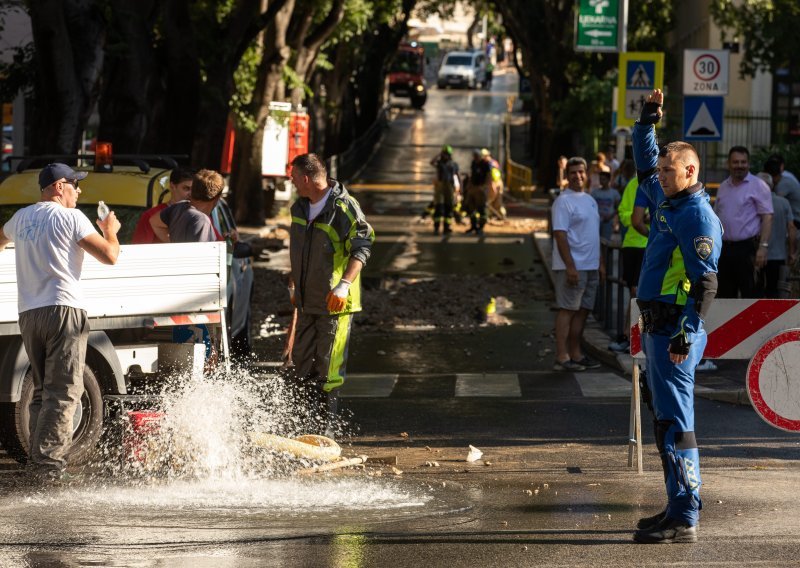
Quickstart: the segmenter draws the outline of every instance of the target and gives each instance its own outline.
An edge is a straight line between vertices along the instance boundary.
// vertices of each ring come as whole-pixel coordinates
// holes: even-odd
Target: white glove
[[[332,293],[336,296],[340,298],[346,298],[348,294],[349,288],[352,283],[348,281],[343,279],[332,289]]]

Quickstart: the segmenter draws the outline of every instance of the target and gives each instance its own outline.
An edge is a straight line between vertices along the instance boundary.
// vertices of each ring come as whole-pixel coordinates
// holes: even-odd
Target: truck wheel
[[[416,109],[422,109],[424,106],[426,101],[426,97],[422,96],[424,97],[412,97],[411,100],[411,106]]]
[[[103,408],[102,393],[97,379],[89,366],[84,367],[84,393],[77,407],[73,421],[73,445],[65,456],[69,465],[84,465],[89,461],[102,434],[103,418]],[[33,393],[33,382],[30,369],[23,380],[20,400],[15,403],[0,403],[0,441],[8,454],[21,463],[26,463],[28,458],[30,434],[29,427],[29,408]]]

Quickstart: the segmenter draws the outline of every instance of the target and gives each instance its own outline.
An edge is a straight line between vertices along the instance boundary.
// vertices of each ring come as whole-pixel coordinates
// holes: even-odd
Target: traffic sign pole
[[[628,14],[628,0],[622,0],[620,7],[620,27],[618,32],[619,42],[619,51],[624,54],[627,50],[627,36]]]

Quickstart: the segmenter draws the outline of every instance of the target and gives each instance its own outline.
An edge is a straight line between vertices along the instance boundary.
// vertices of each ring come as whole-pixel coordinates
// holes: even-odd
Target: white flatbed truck
[[[123,245],[116,265],[102,265],[89,255],[85,255],[81,282],[86,298],[90,329],[84,375],[85,392],[73,418],[73,445],[67,456],[69,464],[80,465],[89,461],[103,433],[104,420],[111,419],[109,409],[142,398],[136,394],[176,366],[203,369],[205,348],[204,344],[177,344],[172,341],[171,328],[177,325],[205,324],[212,328],[225,329],[227,271],[225,242],[205,243],[140,245]],[[28,409],[32,396],[32,381],[29,362],[19,332],[14,250],[10,247],[0,253],[0,443],[9,455],[24,463],[28,449]],[[227,334],[219,332],[221,348],[227,364]]]

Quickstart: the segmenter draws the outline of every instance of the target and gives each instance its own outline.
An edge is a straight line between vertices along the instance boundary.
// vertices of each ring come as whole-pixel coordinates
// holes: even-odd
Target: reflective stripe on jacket
[[[291,273],[296,288],[295,301],[298,308],[305,313],[318,315],[329,314],[326,298],[328,293],[341,280],[351,256],[366,265],[370,255],[374,234],[372,227],[368,224],[358,203],[338,181],[332,180],[333,186],[323,210],[311,223],[307,222],[310,202],[307,198],[299,198],[291,207],[290,251]],[[350,286],[346,306],[339,314],[361,311],[360,274]]]

